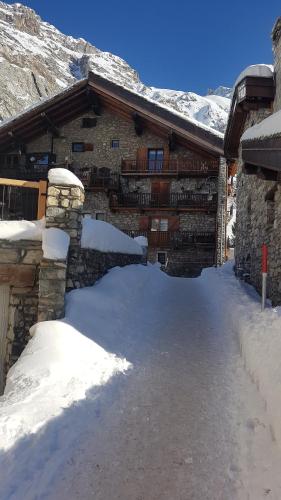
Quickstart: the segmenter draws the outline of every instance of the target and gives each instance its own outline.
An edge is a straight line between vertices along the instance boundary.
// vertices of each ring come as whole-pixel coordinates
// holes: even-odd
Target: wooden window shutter
[[[178,216],[171,216],[173,217],[169,217],[169,231],[178,231],[180,227],[180,220]]]
[[[138,169],[145,170],[146,170],[147,166],[148,158],[148,148],[146,147],[140,147],[137,151],[137,165]]]
[[[141,216],[139,219],[139,230],[143,231],[147,231],[149,228],[149,217],[147,216]]]
[[[94,148],[93,143],[84,143],[84,151],[93,151]]]

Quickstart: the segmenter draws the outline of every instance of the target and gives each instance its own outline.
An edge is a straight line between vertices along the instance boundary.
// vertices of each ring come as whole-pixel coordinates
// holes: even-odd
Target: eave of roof
[[[80,81],[57,94],[35,105],[13,118],[2,123],[0,127],[0,151],[9,148],[15,140],[27,142],[37,135],[43,134],[47,128],[41,113],[47,113],[54,121],[55,125],[60,126],[61,121],[67,117],[69,122],[77,112],[81,114],[87,110],[87,90],[91,90],[102,99],[113,101],[132,113],[136,112],[143,118],[157,126],[173,132],[181,138],[201,148],[210,154],[218,156],[223,154],[223,139],[218,134],[183,117],[176,113],[158,105],[135,93],[90,72],[88,78]]]
[[[247,116],[250,110],[263,106],[265,107],[270,105],[274,98],[275,92],[275,86],[274,75],[266,77],[256,76],[246,76],[237,83],[234,91],[229,116],[224,141],[224,155],[229,159],[238,157],[238,153],[240,141],[244,128]],[[238,91],[244,84],[247,88],[248,94],[246,94],[245,100],[238,99]]]

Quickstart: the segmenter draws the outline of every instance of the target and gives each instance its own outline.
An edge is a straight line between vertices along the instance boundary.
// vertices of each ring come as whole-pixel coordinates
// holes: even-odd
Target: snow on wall
[[[64,231],[60,229],[56,228],[43,229],[42,240],[42,244],[43,254],[44,258],[52,260],[65,260],[67,257],[70,240],[69,235]]]
[[[81,247],[97,250],[101,252],[123,253],[124,254],[142,255],[143,253],[141,246],[131,238],[121,231],[112,225],[103,221],[95,220],[89,217],[84,217],[82,223],[82,228]]]
[[[32,221],[21,220],[9,221],[0,221],[0,239],[5,239],[10,241],[27,240],[42,240],[42,232],[45,226],[45,219],[40,219],[42,220],[32,222]]]

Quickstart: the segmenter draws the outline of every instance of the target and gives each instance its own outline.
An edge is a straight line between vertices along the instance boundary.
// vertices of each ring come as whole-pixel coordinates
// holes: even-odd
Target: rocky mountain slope
[[[83,39],[77,39],[63,34],[53,26],[45,22],[31,9],[18,3],[10,5],[0,1],[0,120],[10,117],[37,101],[53,94],[80,79],[86,77],[89,70],[97,73],[143,95],[147,98],[181,113],[186,116],[218,131],[224,132],[230,103],[231,89],[220,87],[215,91],[209,91],[208,95],[203,97],[191,92],[168,90],[145,86],[140,80],[137,72],[119,57],[107,52],[101,51]]]

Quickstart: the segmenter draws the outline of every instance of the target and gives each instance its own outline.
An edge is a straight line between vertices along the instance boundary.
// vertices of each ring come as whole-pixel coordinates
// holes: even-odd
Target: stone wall
[[[30,327],[37,322],[38,310],[39,273],[42,256],[41,242],[25,241],[25,240],[9,242],[5,240],[0,240],[0,285],[5,284],[9,286],[9,295],[8,328],[6,342],[3,351],[6,352],[4,374],[16,360],[20,354],[30,338],[29,331]]]
[[[70,162],[74,167],[93,167],[93,166],[110,168],[114,171],[119,171],[122,159],[135,159],[138,149],[143,146],[154,148],[160,148],[168,145],[168,140],[160,137],[145,129],[141,136],[136,135],[133,120],[129,121],[109,111],[104,109],[100,117],[88,112],[61,127],[61,136],[58,138],[54,138],[53,148],[53,152],[57,157],[57,162],[61,163]],[[46,134],[35,140],[27,144],[27,153],[51,151],[51,134]],[[200,155],[188,149],[178,146],[175,151],[170,153],[171,159],[184,158],[200,158]],[[72,142],[85,142],[93,145],[93,150],[80,153],[72,152]],[[82,128],[82,118],[93,116],[97,121],[97,125],[92,128]],[[119,148],[115,149],[111,147],[111,140],[119,140]]]
[[[267,290],[268,296],[272,301],[273,305],[281,304],[281,246],[280,242],[281,226],[281,193],[279,183],[258,178],[256,175],[248,175],[243,172],[243,162],[241,156],[241,149],[240,147],[239,155],[237,181],[237,214],[235,248],[235,258],[237,275],[245,277],[260,293],[261,289],[261,247],[263,243],[267,244],[269,249],[268,268],[268,285]],[[248,116],[246,121],[244,130],[261,121],[269,115],[271,111],[267,109],[261,109],[258,111],[251,111]]]

